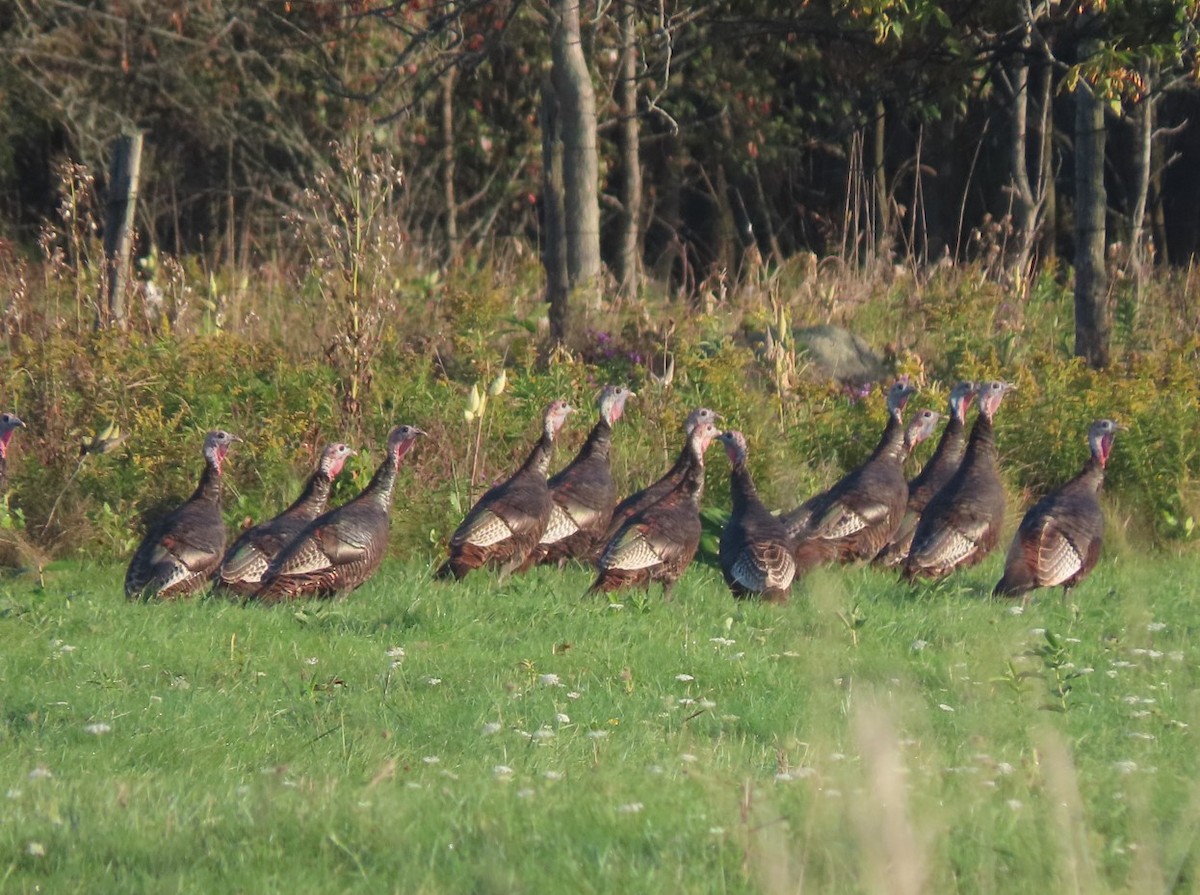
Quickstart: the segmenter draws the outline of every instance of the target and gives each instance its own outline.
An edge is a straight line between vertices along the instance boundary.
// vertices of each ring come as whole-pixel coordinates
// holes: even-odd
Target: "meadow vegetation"
[[[432,582],[425,562],[392,562],[345,603],[266,608],[209,601],[127,606],[117,593],[118,566],[52,569],[42,590],[25,581],[7,583],[0,604],[2,651],[0,878],[4,891],[337,891],[830,892],[1195,891],[1196,687],[1194,558],[1149,561],[1113,551],[1070,603],[1048,594],[1023,614],[984,598],[998,572],[998,558],[940,586],[911,588],[873,569],[817,571],[786,607],[731,602],[714,567],[702,563],[685,576],[672,603],[629,593],[616,603],[580,599],[591,577],[583,568],[543,569],[500,585],[483,575],[456,586]]]

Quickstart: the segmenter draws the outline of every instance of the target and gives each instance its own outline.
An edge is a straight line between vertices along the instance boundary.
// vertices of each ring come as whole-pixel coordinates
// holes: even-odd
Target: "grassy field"
[[[546,570],[501,584],[483,575],[458,586],[431,582],[427,566],[392,564],[345,602],[266,609],[207,600],[169,605],[126,605],[117,567],[59,569],[41,589],[20,578],[0,590],[0,892],[47,892],[1014,892],[1195,891],[1198,763],[1197,560],[1110,556],[1068,604],[1048,593],[1021,615],[986,598],[1001,558],[939,586],[914,589],[869,568],[817,572],[785,608],[732,602],[713,568],[694,566],[670,603],[627,593],[621,605],[580,598],[591,577],[581,568]]]

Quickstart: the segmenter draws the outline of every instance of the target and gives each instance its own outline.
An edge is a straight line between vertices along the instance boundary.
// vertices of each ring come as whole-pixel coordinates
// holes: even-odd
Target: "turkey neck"
[[[757,497],[756,489],[750,473],[744,461],[733,466],[731,472],[731,485],[732,511],[735,515],[744,513],[747,508]]]
[[[680,489],[698,507],[703,493],[705,481],[705,471],[703,455],[696,451],[690,443],[687,449],[688,462],[683,474]]]
[[[870,456],[869,461],[876,460],[885,457],[899,461],[904,457],[904,427],[899,414],[890,414],[889,419],[879,443]]]
[[[319,514],[327,503],[331,490],[332,480],[321,471],[317,471],[310,478],[303,492],[284,512],[289,512],[303,508],[308,510],[312,518]]]
[[[545,428],[542,435],[521,467],[520,472],[536,472],[543,479],[547,478],[550,460],[554,450],[555,438],[553,433]]]
[[[389,449],[388,456],[380,465],[361,495],[361,499],[375,504],[385,512],[389,511],[392,498],[392,494],[401,460],[394,449]]]
[[[1080,473],[1065,486],[1062,490],[1082,490],[1092,494],[1099,494],[1103,484],[1105,473],[1105,468],[1097,456],[1092,455],[1084,465]]]
[[[931,457],[917,477],[913,479],[913,486],[919,486],[944,464],[956,464],[961,461],[965,448],[965,441],[963,437],[964,425],[962,420],[956,415],[952,415]]]
[[[216,464],[206,458],[206,464],[198,485],[191,498],[192,501],[204,501],[216,504],[220,503],[221,485],[221,473]]]
[[[963,467],[968,468],[987,463],[988,467],[994,469],[997,461],[997,451],[995,443],[992,420],[981,413],[974,424],[967,444],[962,463]]]
[[[611,441],[612,428],[606,419],[601,418],[593,427],[579,453],[579,458],[584,459],[595,456],[604,460],[608,457]]]

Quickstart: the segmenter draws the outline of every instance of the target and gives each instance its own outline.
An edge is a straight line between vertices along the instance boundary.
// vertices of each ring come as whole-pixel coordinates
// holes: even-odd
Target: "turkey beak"
[[[428,436],[427,432],[421,429],[416,427],[412,427],[413,434],[421,436]]]
[[[20,428],[27,428],[26,423],[18,417],[13,417],[13,421],[16,426]]]

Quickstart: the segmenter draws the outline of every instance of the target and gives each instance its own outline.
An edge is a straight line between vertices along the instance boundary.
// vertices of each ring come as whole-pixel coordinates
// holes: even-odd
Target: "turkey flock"
[[[886,392],[887,422],[874,450],[859,466],[788,512],[773,512],[759,497],[748,464],[750,446],[743,432],[718,427],[719,413],[698,407],[686,418],[679,458],[657,481],[619,501],[610,461],[614,429],[634,392],[609,384],[598,394],[598,417],[576,457],[550,476],[555,444],[573,407],[560,399],[545,407],[540,436],[519,468],[480,496],[449,539],[448,555],[433,575],[453,582],[485,566],[505,577],[539,565],[581,561],[596,568],[589,594],[660,584],[665,598],[692,562],[699,547],[707,449],[721,443],[730,464],[731,512],[720,535],[718,561],[733,596],[785,604],[795,583],[818,565],[859,562],[897,570],[906,580],[938,579],[982,561],[997,545],[1007,509],[992,421],[1013,384],[1001,381],[959,382],[951,389],[946,414],[920,409],[905,424],[904,413],[915,389],[901,378]],[[384,457],[362,492],[334,509],[327,506],[334,481],[354,452],[344,442],[327,445],[299,497],[276,517],[246,529],[229,546],[221,506],[223,463],[239,436],[218,429],[208,433],[203,444],[204,467],[193,495],[149,528],[128,565],[124,591],[129,600],[170,600],[207,588],[243,600],[271,603],[348,593],[372,577],[386,553],[392,497],[400,464],[425,433],[413,425],[399,425],[389,433]],[[1089,456],[1078,475],[1030,507],[1015,533],[994,595],[1028,600],[1035,589],[1061,586],[1065,592],[1086,578],[1099,558],[1105,523],[1099,495],[1119,424],[1102,418],[1087,429]],[[904,465],[915,446],[932,437],[944,415],[946,421],[933,454],[914,478],[906,479]],[[12,413],[0,414],[0,488],[6,476],[8,442],[24,423]],[[968,434],[967,417],[973,403],[979,408]]]

